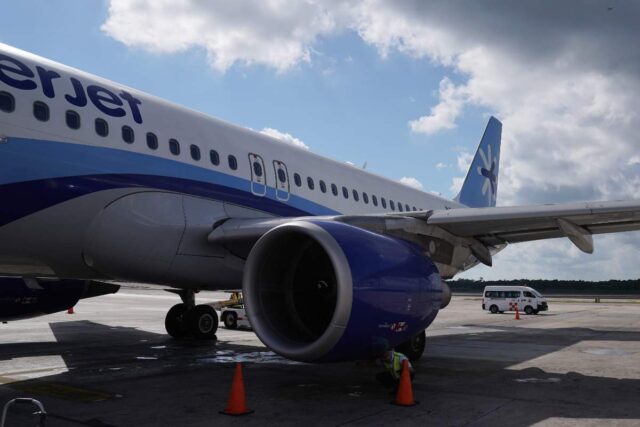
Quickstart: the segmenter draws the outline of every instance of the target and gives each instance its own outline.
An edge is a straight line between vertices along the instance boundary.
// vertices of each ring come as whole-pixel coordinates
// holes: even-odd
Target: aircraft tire
[[[186,317],[188,329],[195,338],[202,339],[215,339],[219,322],[218,315],[213,307],[206,305],[197,305],[188,312]]]
[[[415,335],[409,340],[397,346],[396,350],[401,353],[408,357],[411,361],[415,361],[420,359],[424,353],[426,342],[426,335],[424,330]]]
[[[185,337],[187,333],[187,329],[185,326],[185,315],[187,311],[186,305],[182,303],[173,306],[167,313],[165,320],[165,328],[167,332],[171,337],[176,338],[181,338]]]

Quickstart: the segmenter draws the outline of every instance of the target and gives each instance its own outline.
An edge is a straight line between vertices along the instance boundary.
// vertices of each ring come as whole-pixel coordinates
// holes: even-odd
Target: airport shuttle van
[[[505,311],[516,311],[516,306],[518,310],[527,314],[537,314],[541,311],[548,311],[548,305],[546,299],[538,292],[533,288],[522,286],[486,286],[483,292],[482,308],[493,313],[501,313]]]

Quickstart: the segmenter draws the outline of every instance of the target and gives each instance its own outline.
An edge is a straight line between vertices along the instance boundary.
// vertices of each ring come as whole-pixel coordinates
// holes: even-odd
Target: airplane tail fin
[[[502,123],[494,117],[491,117],[486,128],[461,189],[455,200],[469,207],[492,207],[496,205],[501,139]]]

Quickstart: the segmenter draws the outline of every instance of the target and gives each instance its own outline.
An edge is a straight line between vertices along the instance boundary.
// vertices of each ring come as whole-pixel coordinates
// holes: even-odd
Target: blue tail
[[[502,123],[492,116],[488,123],[478,148],[459,194],[456,196],[455,200],[469,207],[492,207],[496,205],[501,139]]]

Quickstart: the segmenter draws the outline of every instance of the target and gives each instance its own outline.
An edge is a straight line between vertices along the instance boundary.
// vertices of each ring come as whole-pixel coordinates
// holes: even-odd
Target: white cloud
[[[288,133],[285,133],[273,128],[266,127],[259,132],[264,134],[288,144],[301,148],[308,150],[309,148],[304,142]]]
[[[440,170],[445,169],[449,167],[450,166],[446,164],[441,162],[438,162],[435,167],[436,167],[437,170]]]
[[[426,134],[430,135],[446,129],[452,129],[456,127],[456,120],[460,113],[465,100],[465,86],[457,87],[446,77],[441,80],[439,88],[439,103],[435,106],[431,108],[430,114],[409,122],[410,127],[413,132]]]
[[[423,190],[424,187],[420,181],[414,177],[403,177],[399,179],[399,182],[410,187],[420,190]]]
[[[302,62],[308,62],[311,57],[311,45],[318,36],[332,31],[336,27],[335,16],[324,2],[316,1],[266,0],[210,0],[205,2],[196,0],[110,0],[107,20],[101,28],[105,33],[128,46],[139,47],[156,53],[176,53],[192,48],[201,48],[206,52],[212,67],[221,72],[228,70],[234,63],[263,65],[284,71]]]
[[[497,2],[491,9],[481,2],[426,2],[419,0],[382,1],[250,0],[199,2],[195,0],[110,0],[108,18],[102,28],[106,33],[129,46],[162,53],[198,48],[205,50],[214,69],[224,72],[235,64],[268,66],[280,72],[313,60],[313,44],[321,38],[352,31],[386,58],[393,51],[416,58],[422,58],[447,69],[447,74],[455,77],[456,85],[447,76],[440,81],[439,99],[424,116],[407,120],[413,131],[429,134],[456,127],[462,111],[469,107],[492,112],[504,122],[498,195],[500,204],[529,204],[591,199],[640,198],[640,178],[637,134],[640,127],[640,58],[632,48],[640,37],[640,3],[620,1],[610,13],[598,2],[559,2],[551,0],[536,2]],[[637,274],[635,261],[619,262],[638,258],[640,245],[634,233],[596,238],[596,254],[591,258],[572,252],[571,246],[556,246],[556,242],[525,244],[509,248],[496,259],[495,275],[507,270],[519,275],[560,277],[568,273],[583,278]],[[459,152],[457,163],[461,173],[466,173],[472,155]],[[454,193],[460,188],[463,178],[455,177],[451,186]]]

